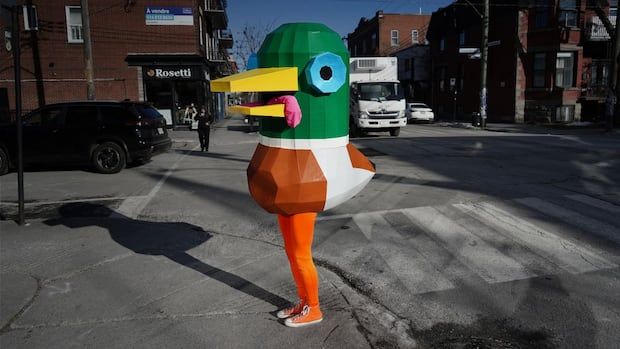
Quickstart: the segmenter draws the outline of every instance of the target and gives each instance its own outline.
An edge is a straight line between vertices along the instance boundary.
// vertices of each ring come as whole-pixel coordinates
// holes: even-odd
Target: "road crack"
[[[10,319],[7,322],[0,330],[0,335],[8,332],[14,329],[11,325],[20,318],[33,304],[37,298],[38,298],[43,287],[43,282],[38,278],[31,275],[27,275],[37,281],[37,287],[34,294],[28,302]]]

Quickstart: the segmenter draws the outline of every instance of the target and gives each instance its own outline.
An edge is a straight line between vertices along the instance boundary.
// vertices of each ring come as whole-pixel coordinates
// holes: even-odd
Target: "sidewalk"
[[[369,346],[352,314],[352,306],[342,292],[343,284],[334,274],[321,269],[321,293],[325,316],[324,322],[311,328],[288,329],[275,316],[275,311],[296,298],[283,248],[258,241],[221,235],[187,223],[162,223],[102,217],[82,217],[33,222],[29,227],[19,228],[12,222],[0,222],[2,234],[0,301],[0,343],[2,347],[19,348],[115,347],[236,348],[303,346],[309,348],[365,348]]]

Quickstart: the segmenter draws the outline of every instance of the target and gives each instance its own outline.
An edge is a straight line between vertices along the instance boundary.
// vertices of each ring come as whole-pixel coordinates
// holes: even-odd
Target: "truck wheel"
[[[389,131],[391,136],[395,137],[399,136],[400,132],[400,128],[395,128],[397,129],[392,129]]]
[[[126,166],[126,158],[124,150],[117,144],[113,142],[104,142],[96,147],[92,154],[92,162],[93,166],[98,173],[111,174],[120,172]]]
[[[8,155],[7,154],[4,150],[5,149],[0,148],[0,175],[4,175],[4,174],[8,173],[9,163]]]

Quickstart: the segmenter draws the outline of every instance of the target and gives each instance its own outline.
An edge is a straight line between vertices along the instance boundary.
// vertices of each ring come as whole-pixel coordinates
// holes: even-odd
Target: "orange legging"
[[[311,307],[315,307],[319,305],[318,289],[318,275],[315,266],[313,262],[311,249],[312,245],[316,213],[302,213],[289,216],[278,215],[278,219],[284,241],[285,249],[296,285],[299,298],[303,302]]]

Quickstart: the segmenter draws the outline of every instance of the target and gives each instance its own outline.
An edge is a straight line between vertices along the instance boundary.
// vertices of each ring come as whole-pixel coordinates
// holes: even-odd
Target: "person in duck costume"
[[[300,327],[320,322],[323,317],[319,304],[317,272],[313,262],[311,248],[317,213],[334,207],[346,201],[363,189],[375,174],[374,165],[349,142],[349,96],[348,69],[349,55],[339,35],[324,25],[315,23],[294,23],[283,25],[267,35],[257,55],[259,68],[211,81],[212,92],[259,92],[262,99],[260,103],[232,107],[237,111],[250,116],[263,116],[260,121],[259,143],[249,165],[247,172],[250,193],[259,205],[269,212],[277,214],[286,252],[297,289],[299,302],[278,312],[277,316],[289,327]]]

